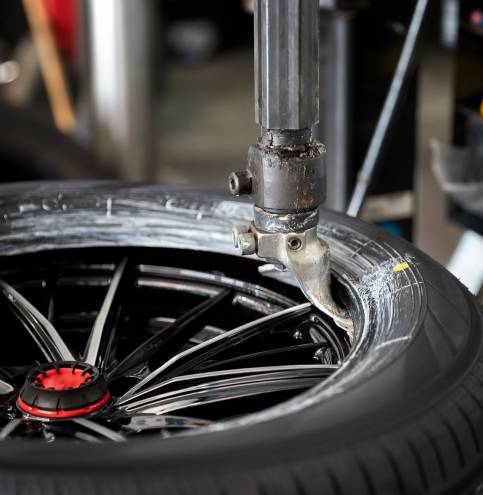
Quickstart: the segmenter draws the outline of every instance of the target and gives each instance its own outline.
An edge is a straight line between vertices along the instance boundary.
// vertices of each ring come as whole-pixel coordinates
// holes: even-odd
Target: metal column
[[[327,146],[326,156],[327,170],[327,194],[325,207],[339,211],[345,211],[347,205],[350,152],[350,133],[351,129],[350,114],[351,90],[350,80],[352,56],[352,18],[354,14],[350,11],[326,10],[322,9],[320,15],[320,49],[321,59],[320,82],[320,96],[321,100],[318,139]]]
[[[152,39],[153,5],[152,0],[87,0],[86,9],[88,57],[90,61],[90,83],[92,130],[94,148],[101,161],[112,166],[121,177],[131,180],[146,180],[152,157],[151,119],[152,95]]]
[[[310,129],[318,120],[318,6],[316,0],[260,0],[255,3],[255,87],[256,122],[266,129]],[[303,30],[301,35],[301,25]]]

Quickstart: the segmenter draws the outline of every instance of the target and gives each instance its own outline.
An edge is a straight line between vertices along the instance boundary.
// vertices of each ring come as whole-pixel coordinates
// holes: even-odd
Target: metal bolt
[[[252,178],[250,174],[246,171],[239,171],[233,172],[229,175],[229,187],[230,191],[234,196],[245,195],[251,194],[252,190]]]
[[[250,229],[249,225],[235,225],[232,230],[233,243],[236,248],[238,248],[239,247],[238,238],[240,234],[244,234],[249,233]]]
[[[319,348],[314,355],[314,359],[317,360],[323,364],[333,364],[332,354],[330,349]]]
[[[239,234],[238,239],[238,245],[241,255],[250,255],[256,253],[256,239],[254,234],[250,232],[244,233]]]

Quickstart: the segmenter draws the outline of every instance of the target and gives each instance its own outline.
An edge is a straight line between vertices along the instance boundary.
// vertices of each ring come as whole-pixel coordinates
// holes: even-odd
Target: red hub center
[[[83,370],[76,368],[69,368],[64,367],[56,369],[51,369],[37,375],[34,380],[34,383],[46,389],[62,390],[66,390],[74,388],[78,388],[83,384],[90,382],[92,379],[89,373],[85,373]]]
[[[106,383],[103,377],[96,368],[85,363],[71,362],[63,362],[59,363],[49,363],[34,370],[28,375],[17,402],[18,406],[23,412],[33,416],[56,419],[65,419],[93,413],[106,405],[110,398]]]

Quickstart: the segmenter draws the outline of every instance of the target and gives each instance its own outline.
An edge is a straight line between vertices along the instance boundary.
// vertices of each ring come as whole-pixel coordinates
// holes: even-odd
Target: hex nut
[[[238,238],[240,234],[244,234],[249,232],[251,230],[250,229],[249,225],[235,225],[232,229],[233,245],[237,248],[239,247]]]
[[[250,255],[256,253],[256,238],[254,234],[250,232],[244,233],[239,234],[238,239],[238,245],[241,255]]]

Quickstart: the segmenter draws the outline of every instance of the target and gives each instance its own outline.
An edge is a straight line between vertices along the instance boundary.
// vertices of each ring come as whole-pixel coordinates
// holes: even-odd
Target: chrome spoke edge
[[[105,330],[106,325],[112,306],[115,297],[118,291],[127,263],[127,258],[124,258],[117,267],[113,275],[108,289],[89,336],[84,355],[84,360],[85,362],[95,367],[98,362],[101,343]]]
[[[126,441],[125,436],[92,420],[87,419],[79,417],[80,418],[73,418],[72,421],[79,425],[83,426],[85,428],[97,433],[102,436],[113,441],[118,442],[122,442]]]
[[[264,324],[276,318],[294,313],[295,314],[305,311],[311,307],[311,303],[302,303],[302,304],[271,314],[273,315],[264,316],[228,331],[221,335],[190,348],[175,355],[158,368],[154,370],[139,382],[132,387],[118,399],[121,401],[132,395],[157,377],[163,372],[180,359],[195,353],[207,347],[246,331],[257,325]]]
[[[138,406],[133,405],[125,409],[128,411],[134,411],[155,414],[166,414],[178,410],[221,401],[247,397],[251,396],[310,387],[319,382],[320,377],[306,377],[302,379],[275,380],[259,383],[242,384],[236,385],[230,384],[226,390],[220,387],[209,389],[205,389],[184,395],[178,395],[147,404]]]
[[[3,280],[0,280],[0,290],[3,294],[8,302],[22,317],[15,312],[15,316],[19,319],[29,332],[47,359],[51,361],[57,360],[70,361],[75,361],[75,359],[60,335],[50,321],[46,318],[25,298],[11,286]],[[35,334],[32,333],[32,326],[36,329]]]
[[[162,388],[172,384],[212,378],[217,379],[224,376],[235,376],[240,375],[247,380],[251,377],[284,372],[293,374],[305,372],[314,372],[314,374],[324,376],[335,371],[340,367],[337,365],[329,365],[315,364],[313,365],[286,365],[259,367],[252,367],[197,373],[174,377],[139,392],[123,400],[119,399],[115,402],[115,406],[121,406],[135,400],[153,393]],[[209,385],[211,382],[204,382],[203,386]]]

